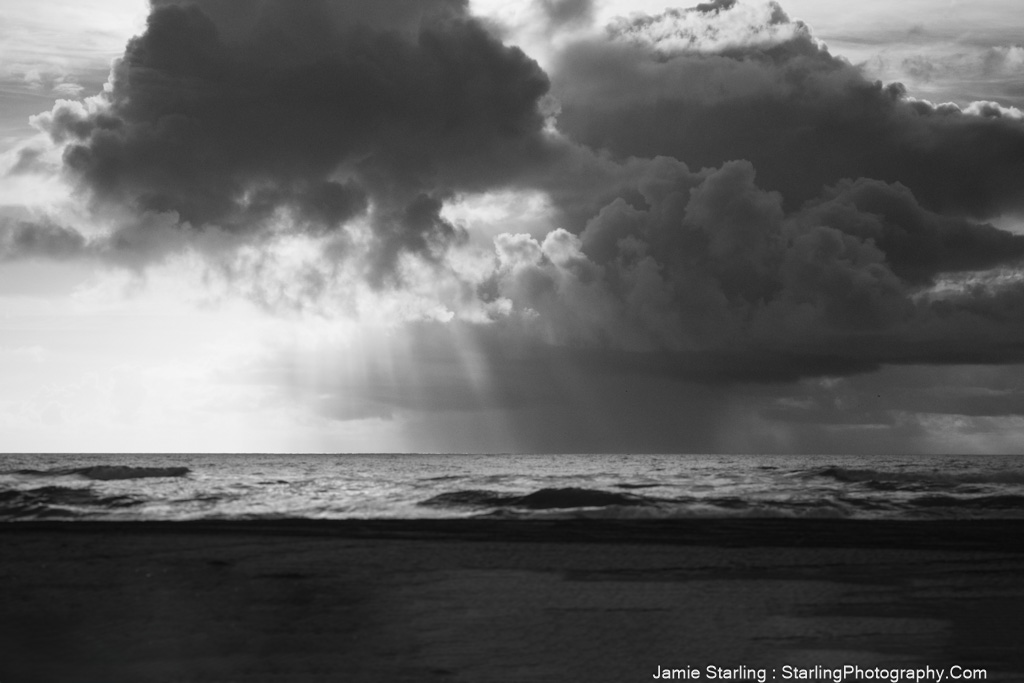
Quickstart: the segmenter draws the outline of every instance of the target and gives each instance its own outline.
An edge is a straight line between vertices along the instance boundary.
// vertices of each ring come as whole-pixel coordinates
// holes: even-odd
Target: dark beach
[[[770,680],[785,680],[783,672],[847,666],[986,670],[988,681],[1024,681],[1024,523],[1003,521],[909,522],[779,520],[623,521],[292,521],[163,523],[37,522],[0,525],[0,680],[4,683],[105,683],[269,681],[629,682],[649,680],[662,669],[697,670],[709,681],[707,667],[721,667],[746,681],[763,668]]]

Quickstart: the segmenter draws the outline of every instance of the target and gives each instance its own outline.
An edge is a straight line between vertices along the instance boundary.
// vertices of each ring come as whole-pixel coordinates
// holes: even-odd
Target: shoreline
[[[89,520],[61,521],[39,520],[0,522],[0,536],[43,533],[66,534],[174,534],[219,535],[225,534],[309,537],[331,537],[343,539],[478,541],[577,543],[615,543],[725,547],[780,547],[901,549],[1024,553],[1024,520],[1006,519],[942,520],[900,520],[728,518],[622,520],[618,519],[522,519],[500,518],[399,519],[361,519],[327,520],[290,518],[282,519],[180,520],[145,520],[119,521]]]

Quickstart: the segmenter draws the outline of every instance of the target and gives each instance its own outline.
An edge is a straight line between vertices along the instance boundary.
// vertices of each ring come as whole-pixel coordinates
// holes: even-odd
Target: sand
[[[271,681],[610,682],[651,681],[660,670],[698,670],[706,682],[709,666],[729,669],[735,680],[755,680],[761,667],[769,680],[785,680],[783,667],[932,667],[948,674],[951,666],[986,669],[989,681],[1024,681],[1024,525],[1013,522],[959,523],[756,522],[487,522],[33,523],[0,525],[0,683],[103,683]]]

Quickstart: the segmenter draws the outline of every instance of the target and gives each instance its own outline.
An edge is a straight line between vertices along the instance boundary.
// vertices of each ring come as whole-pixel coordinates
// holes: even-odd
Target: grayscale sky
[[[0,451],[949,452],[1019,452],[1024,445],[1024,46],[1024,14],[1009,0],[712,1],[694,7],[619,0],[153,0],[5,0],[0,21]]]

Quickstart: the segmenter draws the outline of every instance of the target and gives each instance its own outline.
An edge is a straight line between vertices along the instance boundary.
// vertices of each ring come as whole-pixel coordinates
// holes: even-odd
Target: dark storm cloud
[[[133,266],[174,250],[251,247],[243,259],[216,264],[260,305],[301,309],[326,297],[340,310],[346,290],[402,288],[401,257],[416,254],[421,277],[413,296],[431,299],[429,319],[463,318],[491,323],[481,354],[500,366],[512,342],[537,362],[514,364],[534,385],[560,363],[593,373],[720,382],[787,382],[804,377],[868,372],[888,363],[1024,362],[1024,285],[991,273],[1019,267],[1024,239],[963,216],[1024,208],[1024,126],[1014,111],[986,102],[962,110],[911,100],[900,87],[870,83],[850,64],[834,57],[776,4],[754,7],[726,0],[619,22],[604,36],[569,46],[554,72],[556,103],[544,99],[549,79],[521,50],[500,43],[456,1],[161,0],[153,6],[145,32],[130,42],[105,95],[82,102],[61,102],[36,122],[66,148],[63,162],[101,215],[109,208],[120,228],[87,246],[75,232],[47,224],[7,229],[7,256],[84,251]],[[446,203],[474,193],[510,188],[542,191],[554,206],[553,228],[543,239],[505,233],[494,240],[492,261],[460,269],[452,253],[467,243],[466,229],[443,213]],[[406,399],[398,387],[376,381],[355,404],[326,400],[322,414],[367,415],[426,405],[460,409],[480,401],[473,383],[453,387]],[[268,245],[282,228],[324,238],[316,257],[291,268]],[[542,2],[552,25],[589,17],[589,2]],[[527,405],[539,396],[509,380],[485,405]],[[350,268],[345,251],[362,237],[370,241]],[[553,133],[543,115],[562,107]],[[354,223],[368,226],[369,236],[345,232]]]
[[[992,112],[972,112],[911,100],[900,86],[869,82],[856,67],[830,54],[800,22],[791,22],[778,6],[757,16],[744,6],[718,2],[715,12],[671,10],[656,17],[642,17],[612,25],[607,38],[582,41],[567,50],[552,73],[553,91],[562,104],[559,125],[570,136],[593,147],[606,148],[621,157],[671,155],[695,167],[714,166],[735,158],[752,161],[765,188],[781,191],[791,209],[818,195],[823,187],[844,179],[864,177],[907,185],[922,204],[932,209],[984,217],[1024,209],[1024,121]]]
[[[466,14],[464,3],[444,0],[397,2],[311,2],[205,0],[198,2],[158,2],[152,7],[145,32],[132,40],[113,72],[111,91],[91,110],[77,103],[60,103],[36,122],[58,142],[69,141],[63,162],[99,206],[126,206],[140,212],[174,212],[194,226],[214,224],[236,232],[256,229],[274,210],[290,209],[317,231],[332,229],[376,204],[389,222],[403,216],[421,217],[423,197],[441,198],[455,190],[482,189],[504,180],[542,153],[540,133],[544,121],[536,105],[549,86],[545,74],[518,49],[504,46]],[[383,253],[420,247],[432,237],[445,238],[436,221],[411,220],[401,226],[387,226]]]
[[[558,346],[606,351],[571,351],[595,365],[707,382],[780,382],[811,376],[851,374],[873,370],[887,363],[1019,362],[1024,359],[1024,286],[982,276],[1004,266],[1012,271],[1024,255],[1024,237],[924,209],[906,187],[869,180],[843,181],[796,211],[786,211],[782,195],[761,188],[750,162],[730,162],[715,170],[690,173],[678,162],[635,176],[637,182],[599,210],[578,237],[556,230],[540,242],[526,236],[500,236],[494,292],[510,301],[536,335]]]
[[[848,234],[872,241],[885,253],[887,263],[897,275],[911,282],[928,282],[938,273],[988,269],[1001,264],[1016,262],[1024,255],[1024,236],[1011,234],[988,225],[980,225],[958,218],[946,217],[922,208],[906,186],[861,178],[856,181],[845,180],[826,190],[821,198],[808,203],[800,212],[797,219],[807,225],[821,224],[836,227]]]

